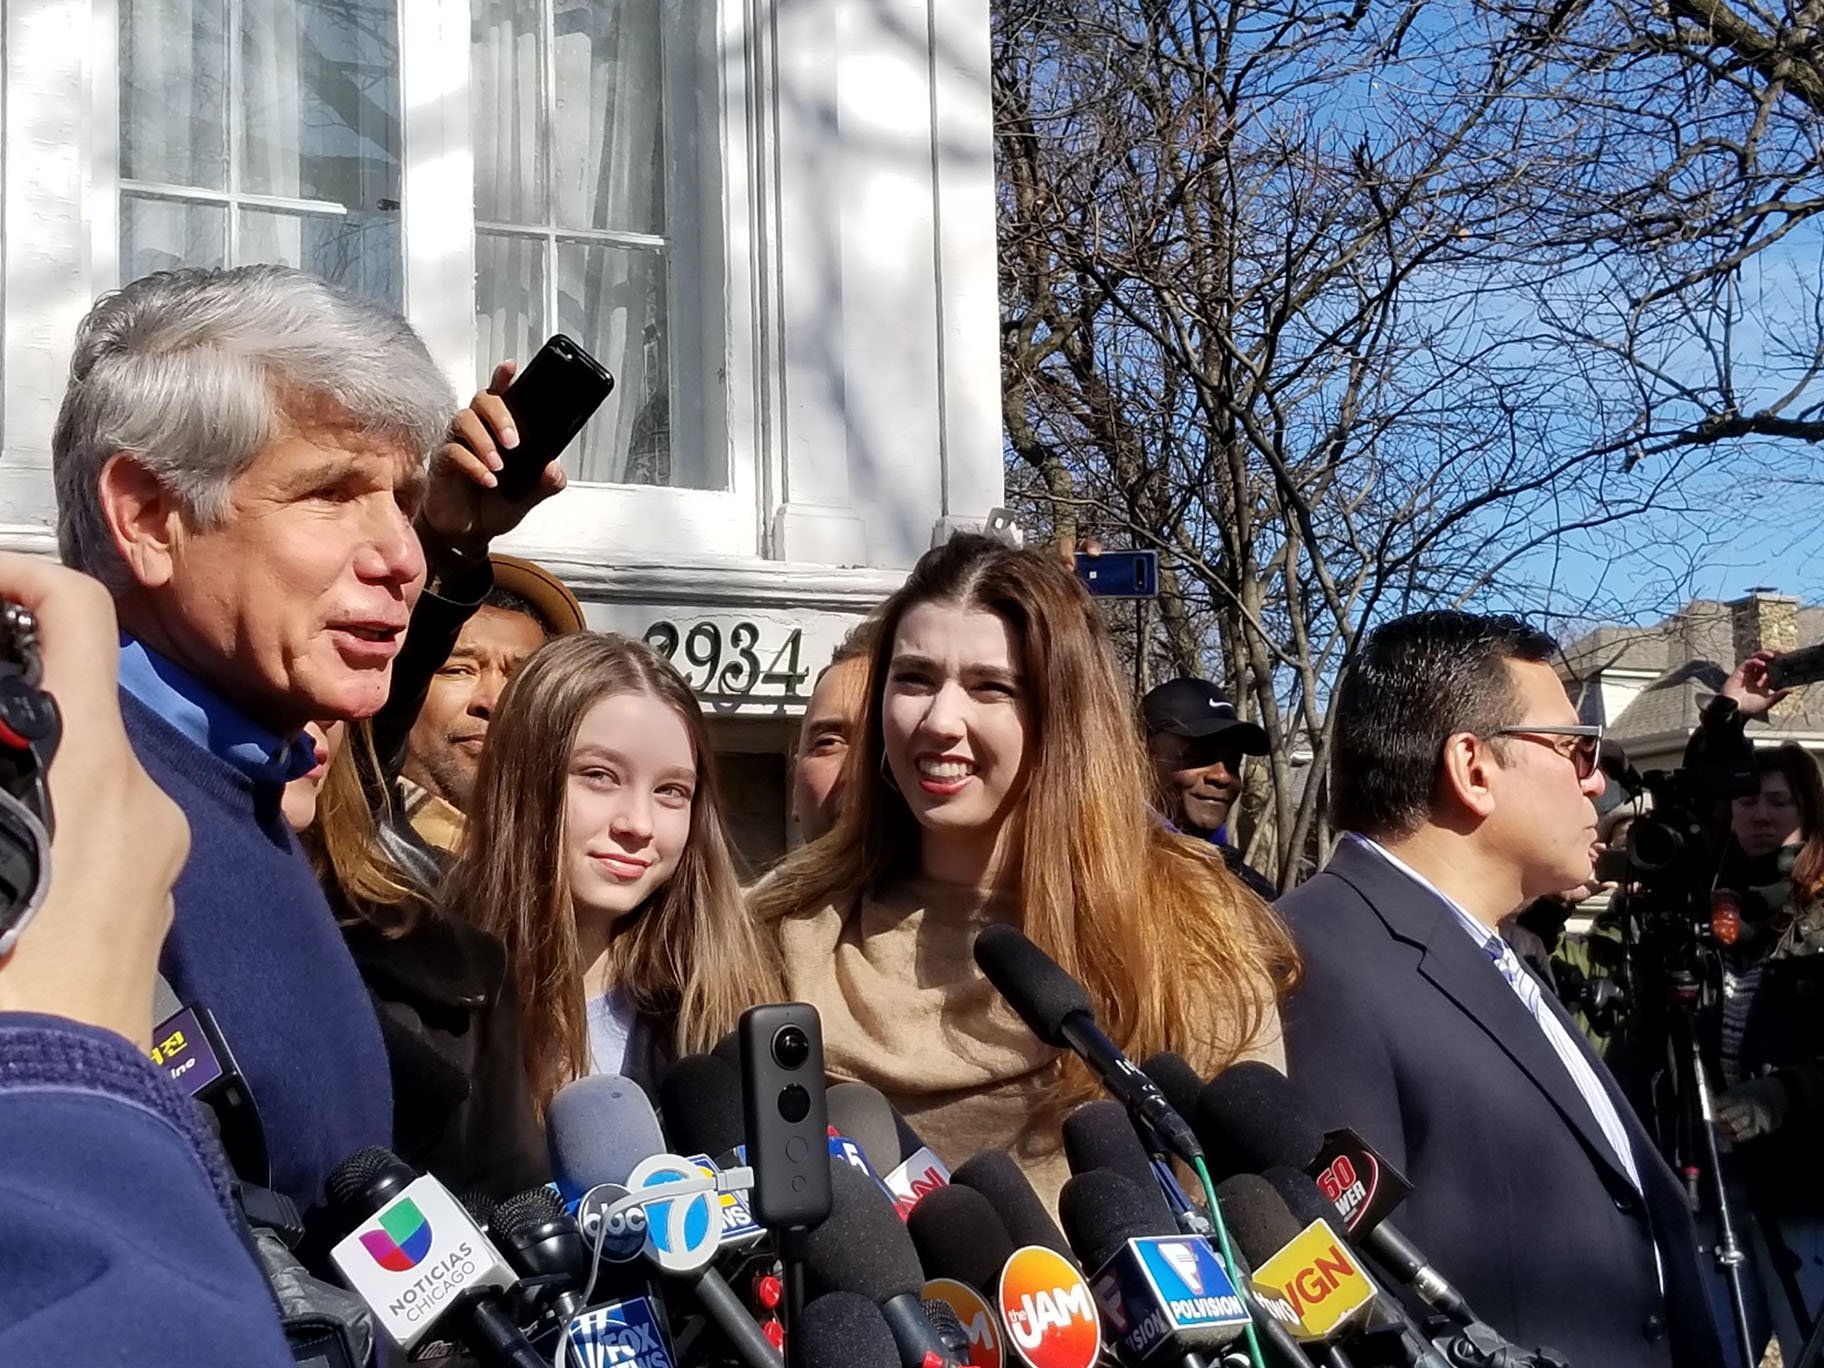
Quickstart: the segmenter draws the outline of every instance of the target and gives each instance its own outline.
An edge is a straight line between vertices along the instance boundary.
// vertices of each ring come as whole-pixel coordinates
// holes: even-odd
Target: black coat
[[[1646,1196],[1643,1204],[1537,1022],[1444,903],[1370,850],[1346,840],[1324,871],[1276,903],[1304,956],[1304,980],[1284,1008],[1289,1073],[1325,1127],[1353,1127],[1415,1185],[1394,1220],[1493,1327],[1518,1345],[1554,1347],[1576,1368],[1708,1368],[1724,1361],[1700,1276],[1696,1235],[1679,1186],[1613,1081],[1549,993],[1544,996],[1595,1068],[1629,1131]],[[1655,1271],[1655,1241],[1664,1265],[1664,1296]]]
[[[504,950],[495,938],[456,919],[425,914],[406,935],[390,939],[365,923],[345,926],[345,936],[377,1010],[394,1084],[394,1150],[409,1164],[433,1174],[454,1191],[480,1190],[497,1200],[549,1181],[551,1174],[544,1138],[533,1107],[523,1055],[517,995],[506,971]]]

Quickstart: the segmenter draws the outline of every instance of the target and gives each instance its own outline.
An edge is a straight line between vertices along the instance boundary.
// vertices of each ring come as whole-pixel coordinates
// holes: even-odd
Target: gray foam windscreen
[[[880,1091],[866,1084],[855,1082],[844,1082],[829,1088],[827,1094],[828,1121],[839,1133],[859,1146],[876,1174],[884,1177],[899,1165],[902,1159],[899,1131],[891,1105]]]
[[[667,1149],[649,1098],[635,1082],[616,1074],[597,1074],[578,1079],[561,1089],[552,1100],[546,1118],[547,1139],[554,1175],[565,1197],[571,1200],[600,1183],[625,1183],[629,1173],[642,1159]]]

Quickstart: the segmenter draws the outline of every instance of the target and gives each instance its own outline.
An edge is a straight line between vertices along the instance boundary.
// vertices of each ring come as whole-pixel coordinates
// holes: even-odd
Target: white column
[[[54,521],[54,496],[50,475],[50,438],[66,381],[75,328],[91,302],[87,230],[84,211],[91,19],[87,0],[12,0],[4,6],[4,202],[3,341],[0,345],[0,391],[4,396],[4,459],[0,459],[0,523],[14,529],[49,526]],[[117,79],[109,61],[94,77],[112,83]],[[97,129],[97,139],[112,147],[116,129]]]

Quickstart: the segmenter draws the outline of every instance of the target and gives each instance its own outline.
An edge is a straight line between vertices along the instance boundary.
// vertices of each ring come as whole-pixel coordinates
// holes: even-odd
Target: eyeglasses
[[[1604,728],[1600,725],[1575,725],[1571,726],[1514,726],[1494,729],[1488,736],[1510,736],[1539,743],[1552,749],[1571,762],[1579,781],[1588,780],[1596,770]]]

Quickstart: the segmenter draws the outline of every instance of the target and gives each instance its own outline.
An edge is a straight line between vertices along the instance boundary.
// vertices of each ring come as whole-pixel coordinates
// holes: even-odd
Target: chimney
[[[1761,649],[1783,652],[1796,649],[1798,597],[1778,594],[1772,586],[1756,586],[1750,590],[1748,596],[1730,603],[1734,656],[1735,664]]]

